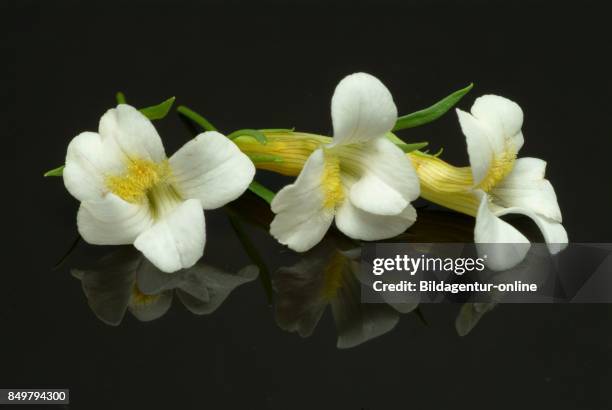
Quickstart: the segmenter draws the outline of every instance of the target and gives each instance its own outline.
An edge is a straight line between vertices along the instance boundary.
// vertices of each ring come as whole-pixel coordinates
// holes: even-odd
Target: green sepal
[[[258,130],[265,133],[288,133],[293,132],[295,131],[295,127],[291,128],[277,128],[263,129]]]
[[[142,108],[139,111],[149,119],[152,120],[156,120],[163,119],[167,115],[171,108],[175,100],[175,97],[171,97],[159,104],[153,106]]]
[[[217,128],[210,122],[206,118],[187,107],[183,105],[177,107],[177,112],[190,120],[199,126],[206,131],[217,131]]]
[[[427,108],[399,117],[396,122],[393,131],[416,127],[433,121],[439,118],[460,101],[473,87],[473,82],[470,85],[453,93]]]
[[[249,136],[253,138],[259,142],[264,145],[267,144],[267,138],[263,132],[259,130],[251,129],[241,129],[243,130],[238,130],[231,133],[226,137],[232,140],[241,136]]]
[[[63,175],[64,165],[63,165],[56,168],[50,170],[44,173],[44,177],[56,177],[61,176]]]
[[[125,95],[123,92],[119,91],[120,92],[117,92],[115,96],[116,98],[117,104],[125,104],[127,103]]]
[[[267,163],[272,162],[277,163],[281,163],[284,161],[282,157],[274,155],[265,155],[261,154],[263,155],[253,155],[249,156],[249,157],[253,163]]]
[[[400,144],[396,144],[397,147],[401,149],[405,153],[409,153],[414,151],[419,150],[427,146],[429,142],[420,142],[418,143],[405,144],[405,143]]]

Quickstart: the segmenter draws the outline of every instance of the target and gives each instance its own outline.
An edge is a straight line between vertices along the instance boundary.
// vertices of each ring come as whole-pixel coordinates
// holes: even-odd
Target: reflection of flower
[[[353,347],[392,330],[399,320],[399,312],[385,303],[363,304],[360,299],[361,285],[356,275],[358,264],[353,259],[352,251],[341,251],[333,239],[327,239],[307,254],[296,264],[290,267],[281,267],[274,276],[274,287],[277,293],[275,312],[278,325],[285,330],[298,333],[303,337],[310,337],[328,305],[331,307],[338,334],[337,347],[342,348]]]
[[[334,219],[339,230],[354,239],[375,240],[392,237],[402,232],[416,220],[416,213],[410,202],[417,198],[419,193],[419,183],[411,163],[402,151],[384,136],[393,128],[397,118],[397,109],[387,88],[376,78],[364,73],[357,73],[344,78],[338,85],[332,98],[333,142],[315,150],[309,157],[295,182],[279,191],[272,203],[272,209],[276,216],[271,225],[271,234],[282,243],[297,251],[309,250],[322,239]]]
[[[167,158],[160,138],[150,121],[132,106],[122,104],[110,110],[101,118],[98,133],[84,132],[75,137],[69,145],[63,175],[66,189],[82,203],[77,216],[79,232],[86,241],[93,244],[132,244],[163,272],[172,272],[192,266],[202,256],[205,240],[203,209],[217,208],[238,197],[246,190],[254,175],[254,165],[232,142],[219,133],[209,132],[200,135],[186,144],[170,158]]]
[[[258,271],[256,267],[251,265],[244,268],[236,274],[229,274],[200,262],[188,269],[182,270],[173,275],[167,275],[156,268],[132,248],[123,248],[101,259],[93,269],[80,270],[76,269],[72,271],[73,275],[81,280],[83,289],[92,310],[100,320],[111,325],[119,325],[128,309],[138,320],[147,321],[156,319],[164,315],[171,305],[174,292],[188,310],[195,314],[202,315],[214,312],[235,288],[256,278]]]

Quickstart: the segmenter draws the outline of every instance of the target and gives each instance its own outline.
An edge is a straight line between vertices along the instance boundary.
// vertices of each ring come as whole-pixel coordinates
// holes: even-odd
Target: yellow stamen
[[[516,152],[508,147],[501,155],[496,155],[493,159],[490,167],[486,176],[476,187],[479,188],[486,192],[490,191],[512,171],[516,157]]]
[[[170,168],[167,160],[160,163],[141,159],[133,159],[128,162],[125,173],[118,175],[112,175],[106,176],[105,181],[107,188],[116,195],[128,202],[135,203],[139,203],[146,199],[148,192],[153,188],[167,179],[170,174]]]
[[[325,198],[324,201],[324,207],[328,209],[333,209],[344,200],[344,191],[342,186],[342,182],[340,174],[340,162],[338,156],[326,149],[323,150],[324,156],[324,171],[321,179],[321,183],[324,193]]]

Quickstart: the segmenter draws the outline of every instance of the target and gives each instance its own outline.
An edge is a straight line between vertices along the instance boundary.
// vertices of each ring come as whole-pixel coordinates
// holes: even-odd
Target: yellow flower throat
[[[326,149],[323,150],[324,156],[324,168],[321,180],[321,184],[324,194],[324,207],[327,209],[333,209],[344,200],[344,192],[341,178],[340,161],[338,156]]]
[[[489,192],[512,171],[517,154],[515,150],[509,149],[507,148],[504,152],[494,157],[486,176],[476,187],[488,192]]]
[[[139,159],[130,159],[126,166],[125,171],[119,175],[109,175],[105,177],[105,183],[109,191],[130,203],[141,204],[147,202],[154,216],[158,216],[172,209],[181,199],[180,195],[169,182],[171,171],[169,164],[167,160],[157,163],[149,160]]]

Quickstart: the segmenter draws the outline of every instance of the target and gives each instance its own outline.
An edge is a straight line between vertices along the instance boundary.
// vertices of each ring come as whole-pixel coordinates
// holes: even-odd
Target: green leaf
[[[54,177],[61,176],[63,175],[64,165],[63,165],[56,168],[50,170],[44,173],[44,177],[48,177],[52,176]]]
[[[217,128],[204,117],[194,111],[183,105],[177,107],[177,112],[184,116],[196,124],[206,131],[217,131]]]
[[[124,93],[119,91],[119,92],[116,93],[116,98],[117,104],[126,104],[126,100],[125,95]]]
[[[275,193],[264,186],[258,182],[254,180],[253,180],[249,187],[249,190],[258,196],[263,199],[270,205],[275,195]]]
[[[241,136],[248,136],[252,137],[256,140],[262,144],[267,144],[267,138],[264,133],[258,130],[252,129],[244,129],[238,130],[233,132],[227,136],[231,140]]]
[[[139,111],[149,119],[154,120],[162,119],[167,115],[171,108],[175,100],[175,96],[168,99],[157,105],[143,108]]]
[[[473,87],[473,82],[470,85],[460,90],[456,91],[433,105],[427,108],[398,118],[398,119],[393,129],[393,131],[416,127],[433,121],[439,118],[460,101],[462,97],[468,93]]]
[[[420,142],[418,143],[404,144],[406,143],[399,144],[395,144],[405,153],[409,153],[414,151],[419,150],[427,146],[429,142]]]

